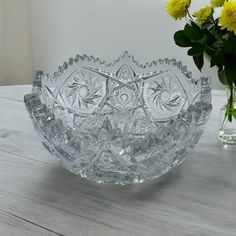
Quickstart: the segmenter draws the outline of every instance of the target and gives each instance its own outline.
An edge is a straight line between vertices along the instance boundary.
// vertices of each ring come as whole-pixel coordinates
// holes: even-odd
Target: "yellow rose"
[[[203,23],[207,21],[213,14],[213,7],[211,6],[207,6],[203,8],[202,8],[198,11],[196,11],[193,15],[195,18],[196,16],[196,21],[200,23]]]
[[[191,0],[169,0],[167,3],[166,9],[169,15],[176,20],[179,20],[186,16],[187,14],[188,9],[190,5]]]
[[[228,2],[227,0],[224,4],[219,21],[219,25],[220,25],[222,29],[227,29],[229,31],[233,31],[236,36],[236,1]]]
[[[213,7],[219,7],[223,6],[223,5],[225,1],[226,0],[211,0],[210,2]]]

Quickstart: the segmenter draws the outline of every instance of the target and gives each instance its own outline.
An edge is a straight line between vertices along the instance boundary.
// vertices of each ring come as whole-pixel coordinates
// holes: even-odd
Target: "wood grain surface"
[[[219,111],[225,100],[224,91],[213,91],[213,103],[214,107],[211,118],[206,127],[205,132],[198,145],[188,153],[189,159],[171,172],[157,180],[146,182],[142,184],[122,186],[99,185],[88,181],[72,174],[62,168],[59,162],[50,155],[41,144],[41,140],[35,132],[25,108],[23,101],[23,95],[30,92],[32,86],[15,86],[11,87],[0,87],[0,236],[56,235],[75,236],[111,236],[115,235],[136,236],[176,236],[236,236],[236,146],[226,146],[217,141]]]

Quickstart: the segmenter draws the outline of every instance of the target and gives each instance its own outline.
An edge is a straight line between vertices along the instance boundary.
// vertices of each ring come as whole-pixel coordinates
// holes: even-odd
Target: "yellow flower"
[[[219,25],[220,25],[222,29],[227,29],[229,31],[233,31],[236,36],[236,1],[228,2],[227,0],[224,4],[221,14],[221,16],[219,20]]]
[[[207,6],[203,8],[202,8],[198,11],[196,11],[193,15],[195,18],[196,16],[196,21],[200,23],[203,23],[207,21],[213,14],[213,7],[211,6]]]
[[[225,1],[226,0],[211,0],[210,2],[213,7],[219,7],[223,6],[223,5]]]
[[[181,19],[187,15],[187,11],[190,5],[191,0],[169,0],[167,3],[166,9],[169,15],[176,20],[180,20]]]

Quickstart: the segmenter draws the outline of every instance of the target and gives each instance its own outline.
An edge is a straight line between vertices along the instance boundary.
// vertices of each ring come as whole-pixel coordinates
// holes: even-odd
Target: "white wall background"
[[[3,70],[4,64],[3,57],[4,59],[3,50],[3,4],[1,0],[0,3],[0,85],[3,80],[4,75]]]
[[[18,10],[8,10],[3,14],[8,21],[7,39],[5,42],[9,47],[14,46],[11,51],[10,55],[17,51],[18,56],[22,58],[21,63],[28,65],[28,73],[31,74],[31,69],[36,70],[40,69],[52,73],[65,61],[70,57],[74,57],[77,53],[82,54],[92,54],[100,57],[106,60],[113,60],[126,49],[142,62],[150,61],[154,59],[167,57],[171,58],[175,57],[180,60],[192,70],[196,76],[200,75],[193,63],[191,58],[186,55],[186,50],[178,47],[174,44],[173,37],[174,32],[182,27],[186,21],[176,22],[169,18],[165,10],[166,0],[0,0],[2,2],[19,5]],[[15,83],[28,82],[29,80],[23,80],[23,76],[15,76],[20,73],[18,69],[20,64],[19,59],[17,62],[11,61],[12,57],[8,58],[9,66],[4,68],[10,73],[4,80],[14,79]],[[210,70],[207,66],[203,72],[206,75],[212,75],[215,87],[219,87],[215,71]],[[201,7],[206,5],[206,0],[198,0],[193,3]],[[29,34],[26,29],[30,23],[31,27],[32,41],[32,49],[31,47]],[[29,60],[31,53],[33,54],[33,60]],[[32,20],[27,19],[29,12]],[[29,45],[28,49],[24,48],[25,44]],[[17,25],[17,29],[13,24],[13,20]],[[18,36],[19,30],[22,35]],[[0,24],[0,34],[1,32],[1,22]]]
[[[29,6],[30,0],[0,0],[0,85],[11,84],[22,84],[31,83],[32,79],[32,57],[31,42],[32,44],[31,35],[31,27],[30,22]]]
[[[196,76],[200,75],[193,63],[191,58],[186,55],[186,50],[179,48],[174,44],[173,37],[174,32],[184,26],[185,21],[176,22],[169,18],[165,10],[166,0],[64,0],[31,0],[32,23],[34,56],[34,68],[45,70],[51,72],[55,71],[57,67],[70,57],[74,57],[77,53],[82,54],[92,54],[96,56],[100,56],[107,60],[113,60],[126,49],[142,62],[150,61],[153,59],[168,57],[170,58],[175,57],[180,60],[192,70]],[[214,78],[214,87],[219,87],[215,71],[206,66],[202,72],[206,75],[210,75]],[[198,0],[194,6],[201,7],[205,5],[206,1],[202,0]]]

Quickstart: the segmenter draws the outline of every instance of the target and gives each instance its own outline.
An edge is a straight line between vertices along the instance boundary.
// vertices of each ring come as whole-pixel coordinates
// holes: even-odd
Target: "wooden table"
[[[40,139],[35,132],[25,108],[23,101],[23,95],[31,91],[31,86],[17,86],[13,87],[0,87],[0,236],[12,235],[21,236],[49,235],[86,236],[141,235],[170,236],[175,235],[218,236],[236,236],[236,146],[224,146],[217,139],[219,110],[225,100],[224,91],[214,91],[213,101],[214,107],[211,118],[199,143],[189,154],[189,159],[182,165],[160,179],[135,185],[123,186],[106,186],[93,183],[72,174],[62,168],[58,161],[51,157],[41,143]]]

